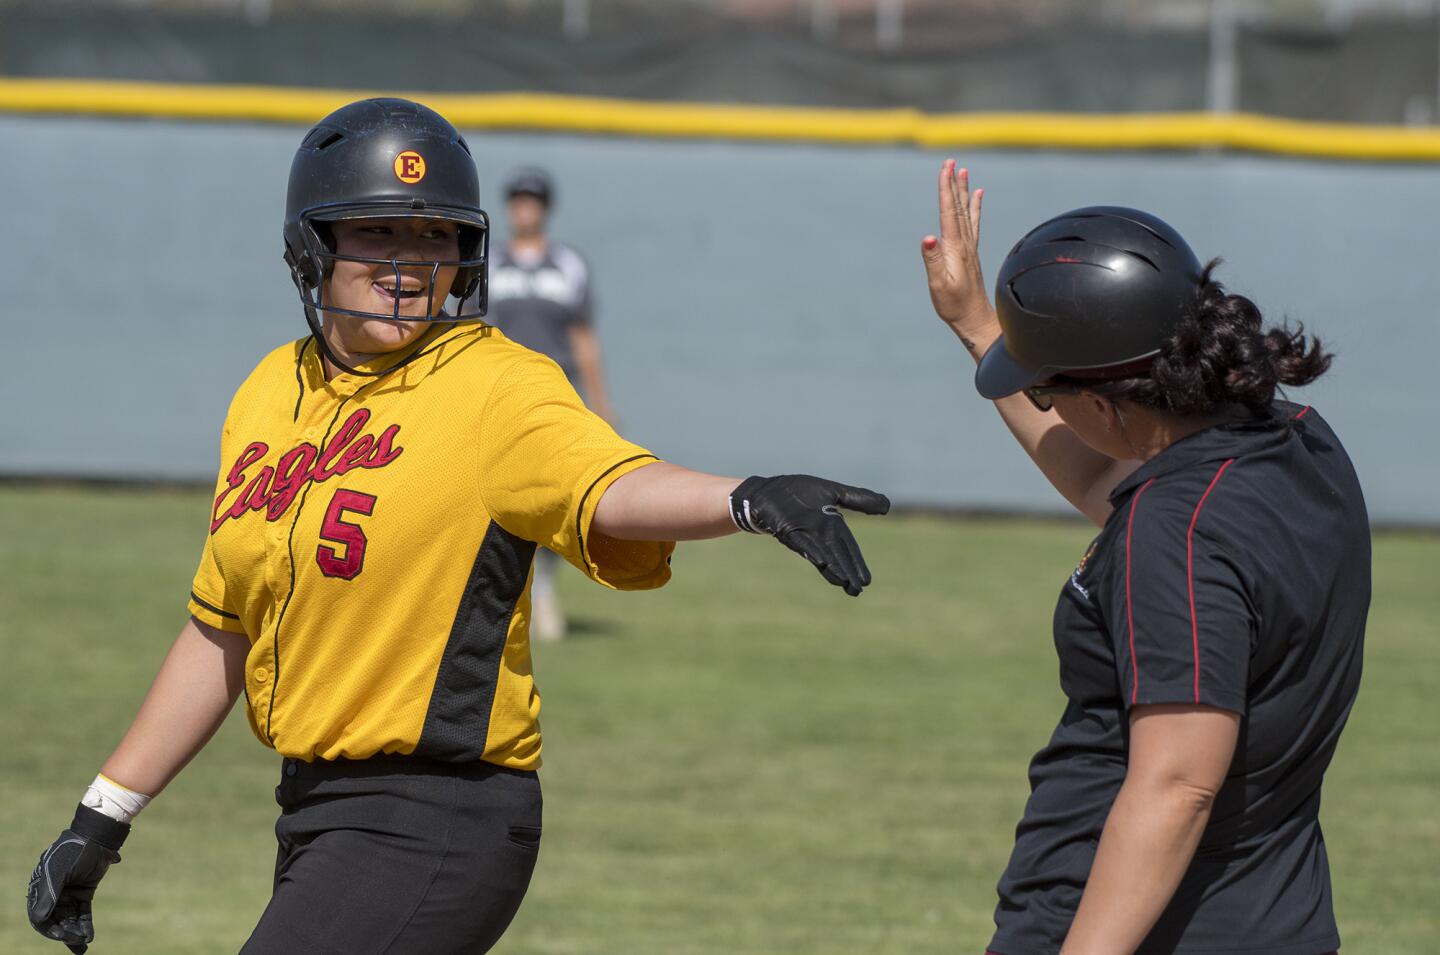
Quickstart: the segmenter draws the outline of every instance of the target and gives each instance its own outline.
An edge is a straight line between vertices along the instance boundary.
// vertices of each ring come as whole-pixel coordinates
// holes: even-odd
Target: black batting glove
[[[119,851],[131,827],[81,804],[77,809],[73,822],[41,857],[32,874],[27,899],[28,917],[33,927],[45,937],[62,942],[74,953],[83,953],[95,936],[92,917],[92,902],[97,885],[111,865],[120,861]]]
[[[824,578],[853,597],[871,582],[871,576],[859,547],[840,512],[841,507],[867,514],[881,515],[889,511],[890,501],[884,494],[807,475],[782,475],[773,477],[752,476],[741,483],[729,496],[732,520],[740,529],[754,533],[767,533],[814,564]]]

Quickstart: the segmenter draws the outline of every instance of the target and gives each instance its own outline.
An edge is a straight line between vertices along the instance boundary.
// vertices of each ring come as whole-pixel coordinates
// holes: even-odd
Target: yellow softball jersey
[[[434,327],[411,348],[403,365],[390,356],[363,370],[394,369],[377,377],[342,374],[326,382],[314,342],[307,338],[281,347],[264,358],[237,392],[227,416],[210,527],[188,609],[201,622],[250,637],[245,686],[248,716],[257,738],[286,756],[304,759],[364,758],[379,753],[404,753],[456,762],[482,760],[519,769],[538,767],[542,742],[528,640],[530,574],[537,544],[552,547],[594,580],[615,589],[648,589],[666,583],[673,543],[615,541],[590,528],[596,503],[614,480],[657,459],[589,413],[552,360],[511,342],[490,325],[467,323]]]

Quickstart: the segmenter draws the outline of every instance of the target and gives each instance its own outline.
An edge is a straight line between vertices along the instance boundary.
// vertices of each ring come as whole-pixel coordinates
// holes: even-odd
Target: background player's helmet
[[[506,181],[505,194],[507,199],[520,195],[530,195],[536,197],[548,208],[552,205],[554,193],[554,184],[548,173],[539,167],[530,166],[515,170]]]
[[[403,99],[384,98],[357,101],[331,113],[306,134],[291,164],[284,231],[285,258],[313,326],[313,312],[326,311],[358,316],[401,319],[398,300],[394,314],[360,312],[328,306],[323,303],[323,283],[335,260],[390,263],[399,274],[401,266],[428,266],[433,277],[442,266],[458,266],[458,273],[449,292],[461,301],[473,296],[476,310],[447,318],[477,318],[486,314],[489,217],[480,207],[479,177],[467,142],[449,122],[428,107]],[[329,222],[368,217],[420,217],[452,221],[459,226],[460,260],[452,262],[417,262],[337,256]]]
[[[1197,308],[1202,266],[1184,239],[1160,218],[1128,207],[1093,206],[1070,211],[1038,225],[1016,244],[999,269],[995,291],[995,306],[1003,335],[985,355],[976,374],[976,389],[988,399],[1003,397],[1062,373],[1092,379],[1131,377],[1142,374],[1181,320]]]

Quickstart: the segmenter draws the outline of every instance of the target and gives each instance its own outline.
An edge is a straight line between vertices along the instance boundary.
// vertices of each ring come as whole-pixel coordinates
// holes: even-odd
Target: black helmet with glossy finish
[[[1195,311],[1203,268],[1181,235],[1160,218],[1132,208],[1095,206],[1073,210],[1038,225],[1015,245],[998,271],[994,304],[1003,334],[984,356],[975,378],[979,393],[990,400],[1012,394],[1059,374],[1076,373],[1089,378],[1104,378],[1107,370],[1133,375],[1137,366],[1157,355],[1180,321]]]

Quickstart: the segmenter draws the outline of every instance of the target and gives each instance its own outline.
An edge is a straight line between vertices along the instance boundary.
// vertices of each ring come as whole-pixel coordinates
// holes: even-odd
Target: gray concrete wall
[[[942,154],[912,150],[471,133],[493,207],[502,175],[524,161],[551,167],[561,184],[554,231],[589,255],[596,275],[601,335],[623,433],[680,463],[727,474],[803,469],[874,486],[909,504],[1058,511],[1063,506],[970,386],[971,362],[929,309],[918,252],[919,238],[934,227],[934,177]],[[0,116],[0,312],[6,368],[0,379],[0,473],[189,478],[214,475],[220,422],[233,389],[265,350],[305,330],[280,253],[285,178],[300,128]],[[982,253],[992,272],[1018,234],[1054,212],[1100,201],[1146,207],[1178,225],[1202,257],[1225,255],[1223,277],[1272,315],[1301,319],[1340,355],[1332,374],[1301,395],[1334,423],[1356,460],[1376,519],[1440,524],[1440,499],[1434,492],[1440,432],[1428,407],[1440,344],[1440,243],[1440,166],[1366,165],[1199,154],[1097,154],[979,151],[964,156],[987,193]]]

